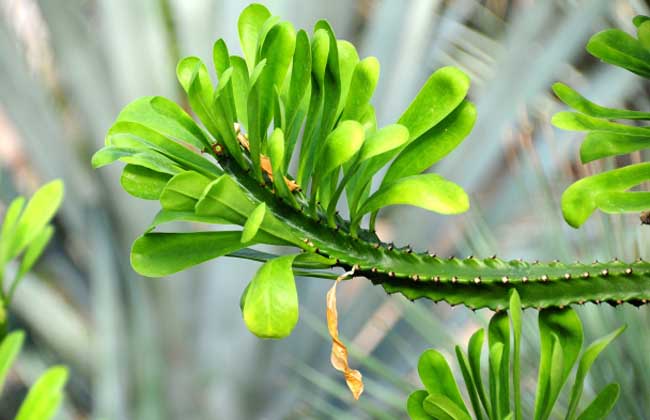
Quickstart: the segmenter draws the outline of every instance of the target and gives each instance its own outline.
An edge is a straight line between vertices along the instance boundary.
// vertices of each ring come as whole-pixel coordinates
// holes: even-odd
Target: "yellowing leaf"
[[[334,368],[343,373],[348,387],[352,393],[353,397],[358,400],[364,389],[364,385],[362,379],[362,375],[359,371],[350,368],[348,362],[348,355],[346,346],[340,341],[338,330],[338,314],[336,306],[336,288],[339,282],[348,276],[352,275],[354,270],[345,273],[338,277],[330,290],[328,291],[326,299],[326,311],[328,328],[332,341],[331,362]]]

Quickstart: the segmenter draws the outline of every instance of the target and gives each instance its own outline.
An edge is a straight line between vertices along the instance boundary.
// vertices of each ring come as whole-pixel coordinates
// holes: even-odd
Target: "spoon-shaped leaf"
[[[439,161],[457,147],[470,133],[476,119],[476,109],[471,102],[463,101],[454,111],[441,122],[410,143],[397,157],[390,167],[382,183],[389,183],[400,178],[420,173]]]
[[[359,62],[359,56],[357,51],[353,44],[344,40],[338,40],[337,45],[339,57],[339,68],[341,88],[340,99],[337,112],[337,115],[340,115],[345,105],[348,94],[350,89],[351,81],[356,66]]]
[[[586,48],[589,53],[607,63],[622,67],[628,70],[646,78],[650,77],[650,51],[646,50],[637,39],[625,32],[619,29],[609,29],[592,36],[588,43]]]
[[[607,157],[626,154],[650,148],[650,137],[646,137],[632,136],[615,133],[597,131],[586,134],[580,148],[580,156],[582,164]]]
[[[510,335],[508,315],[504,310],[495,314],[491,319],[488,328],[488,344],[491,354],[493,348],[498,345],[501,348],[500,353],[498,369],[491,368],[491,371],[497,371],[498,375],[490,375],[490,391],[492,407],[498,406],[498,414],[503,415],[510,412],[509,402],[510,400],[509,392],[510,356]]]
[[[463,189],[456,184],[436,174],[423,174],[402,178],[392,183],[383,186],[362,204],[352,223],[353,226],[357,224],[363,215],[391,205],[405,204],[419,207],[442,214],[456,214],[461,213],[469,209],[469,198]]]
[[[400,118],[398,122],[408,128],[412,140],[416,139],[440,122],[460,104],[466,96],[470,83],[469,77],[460,70],[454,67],[443,67],[434,72],[429,78],[408,108]]]
[[[446,397],[468,414],[467,408],[466,408],[450,367],[442,354],[433,349],[429,349],[421,355],[418,364],[418,372],[422,382],[430,395],[441,395]]]
[[[398,148],[407,142],[409,138],[409,133],[405,126],[398,124],[392,124],[381,129],[366,138],[359,153],[359,163]]]
[[[410,394],[407,401],[407,412],[411,420],[435,420],[435,418],[427,413],[424,409],[424,401],[429,395],[426,390],[419,390]]]
[[[213,47],[213,61],[215,69],[218,79],[221,79],[223,74],[227,69],[231,67],[230,55],[226,44],[224,40],[220,38],[215,43]]]
[[[253,211],[250,215],[244,226],[242,233],[241,240],[242,243],[246,243],[252,240],[256,236],[263,221],[266,213],[266,203],[260,203]]]
[[[579,180],[566,189],[562,196],[562,209],[565,220],[572,226],[577,228],[585,222],[600,204],[607,210],[616,210],[616,203],[625,211],[636,208],[637,204],[645,202],[645,195],[639,192],[633,192],[623,193],[623,191],[650,179],[650,163],[640,163],[590,176]],[[602,194],[613,194],[608,196],[601,197]],[[612,202],[612,197],[619,200]],[[613,193],[621,193],[614,196]]]
[[[231,231],[222,231],[218,232],[166,233],[148,233],[139,237],[133,244],[131,252],[131,264],[135,271],[144,276],[151,277],[161,277],[172,274],[245,247],[241,242],[241,232]]]
[[[175,211],[190,211],[194,210],[196,204],[202,195],[204,190],[213,180],[193,171],[185,171],[169,179],[160,196],[160,202],[163,209]]]
[[[16,416],[15,420],[48,420],[52,418],[61,404],[63,397],[63,390],[68,378],[68,370],[62,366],[55,366],[48,369],[36,382],[30,389]]]
[[[288,255],[271,260],[262,265],[249,285],[244,297],[243,312],[243,317],[247,327],[252,333],[261,338],[280,339],[288,336],[294,328],[299,318],[298,299],[294,276],[292,270],[292,265],[295,255]]]
[[[650,113],[604,107],[590,101],[568,86],[562,83],[555,83],[552,88],[556,95],[565,103],[577,111],[590,116],[598,118],[613,119],[621,119],[646,120],[650,119]]]
[[[480,400],[486,412],[487,413],[491,413],[491,407],[483,385],[481,373],[481,353],[485,336],[485,331],[482,329],[478,329],[471,337],[468,344],[468,360],[472,375],[474,379],[479,397]]]
[[[650,128],[644,127],[629,126],[624,124],[616,123],[574,112],[565,111],[555,114],[552,118],[552,122],[556,127],[567,130],[578,131],[601,131],[621,134],[626,135],[645,137],[650,137]]]
[[[245,62],[240,56],[230,56],[230,62],[233,69],[232,78],[232,87],[234,98],[236,113],[239,122],[243,127],[248,128],[247,103],[249,88],[249,76],[247,67]]]
[[[364,114],[376,87],[379,78],[380,70],[380,65],[378,60],[374,57],[367,57],[360,61],[355,67],[350,84],[347,97],[342,97],[346,100],[341,120],[355,120],[361,122],[364,120]]]
[[[157,172],[140,166],[130,165],[126,165],[123,170],[121,175],[120,182],[125,191],[138,198],[149,200],[158,200],[164,188],[172,175]]]
[[[355,121],[349,120],[341,122],[336,129],[332,131],[326,139],[323,147],[323,151],[318,161],[317,172],[321,177],[327,175],[351,159],[359,150],[362,146],[364,141],[364,131],[362,125]]]
[[[594,400],[590,404],[578,417],[577,420],[601,420],[606,419],[609,414],[614,407],[620,394],[620,386],[615,383],[611,383],[601,390]]]
[[[238,20],[238,32],[242,50],[250,73],[256,65],[256,60],[261,30],[267,19],[271,17],[271,14],[265,6],[256,3],[248,6],[241,13]]]
[[[571,397],[566,417],[567,420],[573,420],[584,388],[584,381],[592,365],[596,359],[605,348],[626,329],[625,325],[611,333],[597,340],[587,348],[580,359],[573,387],[571,393]]]
[[[515,410],[513,414],[514,418],[518,420],[522,419],[521,394],[521,388],[520,383],[521,379],[520,357],[522,328],[522,311],[520,297],[516,289],[512,289],[509,302],[509,311],[513,335],[513,377],[514,399]]]

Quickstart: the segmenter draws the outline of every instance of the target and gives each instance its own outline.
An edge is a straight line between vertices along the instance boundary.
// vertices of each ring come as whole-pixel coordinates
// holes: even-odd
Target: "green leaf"
[[[5,337],[0,345],[0,393],[3,390],[8,372],[20,351],[24,342],[25,334],[21,331],[15,331]]]
[[[133,154],[121,157],[120,160],[125,163],[143,167],[157,172],[172,175],[178,174],[184,170],[172,160],[161,154],[153,151],[142,151]]]
[[[284,146],[285,144],[284,135],[282,129],[276,128],[269,139],[267,152],[268,151],[273,173],[273,180],[274,186],[279,196],[295,206],[299,207],[292,193],[286,184],[285,177],[286,176],[284,159],[286,154]]]
[[[210,148],[210,143],[203,132],[190,116],[176,103],[166,98],[158,96],[147,96],[135,100],[122,109],[115,122],[134,122],[145,126],[163,135],[185,143],[199,149],[206,147]]]
[[[292,156],[298,136],[299,129],[305,114],[303,109],[303,104],[307,102],[309,97],[308,93],[311,80],[311,67],[312,63],[311,52],[311,47],[309,37],[303,29],[297,32],[291,71],[288,96],[286,107],[287,129],[287,142],[285,150],[285,170]]]
[[[226,44],[224,40],[220,38],[214,43],[213,48],[213,62],[218,79],[221,80],[223,74],[227,69],[231,67],[230,55]]]
[[[2,225],[2,229],[0,233],[0,273],[4,272],[4,267],[7,261],[10,259],[9,254],[11,250],[11,246],[14,241],[14,236],[15,232],[21,212],[22,212],[25,201],[24,197],[18,196],[10,204],[7,209],[4,216],[4,220]]]
[[[371,135],[364,141],[359,154],[359,161],[362,162],[375,157],[394,150],[398,148],[407,142],[409,138],[409,132],[403,125],[397,124],[393,124],[383,128]]]
[[[614,133],[596,131],[588,133],[581,144],[580,153],[581,163],[587,163],[599,159],[607,157],[621,155],[650,148],[650,137],[646,137],[632,136]]]
[[[249,71],[252,72],[256,64],[256,60],[259,41],[261,30],[266,20],[270,18],[271,14],[265,6],[256,3],[248,6],[241,13],[238,20],[238,31],[240,42]]]
[[[578,180],[564,191],[562,198],[562,209],[565,220],[572,226],[577,228],[584,223],[593,212],[601,205],[609,211],[615,210],[617,204],[622,211],[637,209],[636,205],[644,203],[647,197],[639,192],[623,192],[650,179],[650,163],[641,163],[612,170]],[[611,198],[617,200],[612,203]],[[610,194],[604,196],[600,194]]]
[[[461,104],[467,93],[470,85],[469,77],[462,71],[454,67],[443,67],[434,72],[429,78],[408,108],[400,118],[398,122],[408,128],[412,140],[416,139],[436,125]]]
[[[410,394],[407,401],[407,411],[409,416],[411,420],[435,420],[434,416],[430,416],[423,408],[424,401],[429,395],[426,390],[419,390]]]
[[[480,404],[480,400],[476,386],[467,357],[459,346],[455,346],[455,351],[456,355],[466,387],[475,416],[476,420],[483,420],[481,405]]]
[[[173,222],[187,222],[209,224],[232,224],[231,221],[223,218],[212,216],[200,216],[194,213],[194,211],[178,211],[161,209],[156,215],[148,228],[146,232],[147,233],[153,230],[157,227],[161,225]]]
[[[471,337],[468,344],[468,360],[472,375],[474,379],[479,397],[480,400],[486,412],[487,413],[491,413],[491,407],[483,385],[481,373],[481,353],[484,341],[485,333],[483,329],[479,329]]]
[[[522,316],[523,316],[520,297],[516,289],[511,290],[509,304],[509,310],[511,323],[513,334],[513,370],[514,406],[515,404],[514,418],[518,420],[522,419],[521,394],[521,387],[520,383],[521,373],[520,355],[521,349],[522,323]]]
[[[499,387],[502,383],[497,379],[502,375],[501,368],[504,356],[503,353],[504,347],[503,343],[497,343],[489,347],[489,372],[490,394],[490,404],[492,408],[491,417],[497,419],[502,417],[501,405],[498,396],[502,392]]]
[[[619,29],[609,29],[598,33],[590,38],[586,48],[589,53],[607,63],[622,67],[630,71],[646,78],[650,77],[650,52],[644,48],[639,41],[627,33]]]
[[[207,187],[213,180],[193,171],[186,171],[174,176],[168,181],[160,195],[160,202],[163,209],[177,211],[193,211],[198,201]]]
[[[359,222],[360,218],[367,213],[373,212],[387,206],[403,204],[419,207],[442,214],[456,214],[461,213],[469,209],[469,198],[462,188],[436,174],[423,174],[402,178],[392,183],[383,186],[362,204],[352,223],[354,225]]]
[[[563,83],[555,83],[552,88],[556,95],[565,103],[577,111],[592,117],[610,119],[621,119],[644,120],[650,119],[650,113],[635,111],[603,107],[588,100],[571,88]]]
[[[597,208],[606,213],[614,214],[645,211],[650,207],[650,192],[630,191],[632,192],[603,192],[595,196],[595,204]]]
[[[54,228],[50,225],[46,225],[39,233],[29,244],[21,262],[17,273],[9,291],[7,301],[11,301],[16,288],[22,279],[34,265],[43,252],[50,240],[54,232]]]
[[[346,99],[348,96],[354,71],[359,61],[359,56],[356,49],[352,43],[344,40],[337,40],[337,46],[339,58],[339,69],[341,88],[340,100],[338,106],[337,115],[340,115],[346,103]]]
[[[322,153],[318,160],[317,172],[318,176],[323,177],[329,174],[351,159],[357,153],[364,143],[364,131],[362,125],[355,121],[350,120],[341,122],[336,129],[332,131],[325,141]]]
[[[633,23],[637,28],[647,21],[650,20],[650,17],[642,15],[638,15],[633,18]]]
[[[216,166],[198,154],[188,149],[171,138],[164,135],[139,123],[121,121],[114,124],[109,131],[106,140],[106,146],[141,148],[147,151],[155,151],[162,154],[176,162],[182,167],[186,169],[191,169],[202,173],[207,176],[218,176],[223,172]]]
[[[444,395],[436,394],[430,394],[425,400],[423,405],[426,412],[434,416],[434,418],[445,420],[447,419],[452,420],[472,420],[464,407],[464,404],[460,406]]]
[[[535,419],[547,419],[559,393],[576,361],[582,346],[583,334],[581,321],[575,311],[570,308],[548,308],[540,311],[539,316],[540,344],[540,363],[535,404]],[[557,378],[554,378],[553,369],[557,369],[558,365],[553,363],[553,356],[555,352],[553,346],[554,336],[557,337],[562,357],[560,372]]]
[[[218,257],[226,255],[244,247],[241,242],[241,232],[231,231],[221,231],[217,232],[165,233],[148,233],[137,238],[133,244],[131,252],[131,265],[136,272],[146,277],[163,277]]]
[[[63,396],[63,389],[67,381],[68,376],[68,372],[66,368],[61,366],[55,366],[47,370],[30,389],[16,416],[15,420],[50,420],[55,414],[62,402]]]
[[[120,181],[123,188],[130,194],[138,198],[149,200],[158,200],[165,186],[171,177],[170,175],[150,170],[141,166],[131,165],[126,165],[123,170]]]
[[[616,123],[573,112],[566,111],[555,114],[552,118],[552,122],[556,127],[567,130],[578,131],[601,131],[614,133],[633,136],[650,137],[650,128],[646,127],[639,127]]]
[[[245,297],[243,312],[243,317],[247,327],[252,333],[261,338],[279,339],[287,337],[295,327],[299,318],[298,297],[292,269],[292,265],[295,255],[288,255],[271,260],[262,265],[248,287]]]
[[[390,167],[384,178],[383,183],[389,183],[400,178],[420,173],[439,161],[459,145],[470,134],[476,119],[476,109],[471,102],[463,101],[456,109],[441,122],[410,143],[397,157]]]
[[[625,325],[611,333],[597,340],[587,348],[580,359],[573,387],[571,393],[571,397],[566,417],[567,420],[573,420],[584,388],[584,381],[592,365],[596,359],[605,348],[626,329]]]
[[[54,216],[62,201],[64,192],[63,182],[57,179],[46,184],[37,190],[28,202],[26,207],[17,222],[11,246],[8,249],[7,261],[18,255],[38,236]]]
[[[231,56],[230,60],[233,70],[231,80],[236,112],[239,121],[246,129],[248,126],[247,105],[249,89],[249,75],[246,63],[240,56]]]
[[[467,414],[469,414],[462,399],[459,389],[452,372],[447,362],[442,354],[432,348],[424,352],[420,357],[418,364],[418,372],[423,384],[430,395],[441,395],[446,397],[452,402],[462,409]]]
[[[650,50],[650,25],[647,21],[639,25],[637,29],[637,36],[640,43],[646,50]]]
[[[510,335],[508,314],[504,311],[493,314],[488,327],[488,345],[492,356],[494,346],[500,347],[498,360],[495,361],[500,365],[490,367],[490,371],[498,373],[498,375],[489,375],[490,385],[491,404],[493,408],[498,407],[496,413],[499,413],[499,417],[504,415],[510,412],[509,401],[510,347]],[[496,362],[490,358],[490,363]]]
[[[260,203],[253,211],[250,215],[244,226],[242,233],[241,240],[242,243],[246,243],[252,240],[256,236],[263,221],[266,211],[266,203]]]
[[[380,65],[378,60],[374,57],[367,57],[359,62],[355,67],[352,77],[347,97],[343,97],[345,100],[345,104],[341,119],[344,120],[355,120],[360,122],[364,122],[364,116],[367,112],[367,107],[372,97],[378,81],[380,72]]]
[[[590,404],[580,415],[576,420],[601,420],[606,418],[614,407],[620,394],[620,386],[615,383],[611,383],[601,390],[594,400]]]

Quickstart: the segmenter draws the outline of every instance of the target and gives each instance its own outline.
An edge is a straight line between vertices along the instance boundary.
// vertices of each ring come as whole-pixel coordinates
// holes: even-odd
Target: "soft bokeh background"
[[[418,384],[415,368],[419,353],[431,346],[452,354],[454,344],[464,345],[475,328],[485,324],[490,314],[425,302],[410,303],[400,296],[388,296],[361,278],[339,288],[340,329],[351,346],[352,364],[366,375],[366,392],[358,403],[353,402],[340,375],[330,367],[324,314],[327,280],[298,279],[302,319],[291,337],[281,342],[259,341],[246,330],[239,313],[239,294],[256,269],[256,264],[223,258],[167,279],[142,279],[129,268],[129,247],[155,213],[157,206],[128,196],[119,186],[117,166],[93,172],[89,164],[91,154],[103,144],[104,134],[121,107],[139,96],[157,94],[182,100],[173,70],[180,56],[198,55],[211,64],[211,44],[221,36],[238,53],[236,19],[246,1],[196,0],[0,0],[0,209],[17,194],[31,194],[42,182],[60,176],[66,183],[66,199],[57,219],[57,235],[35,272],[19,289],[13,309],[15,327],[25,328],[31,338],[0,404],[0,419],[10,419],[28,384],[49,364],[64,362],[74,371],[60,419],[152,420],[177,419],[403,419],[405,398]],[[605,105],[650,109],[647,86],[637,77],[592,59],[583,49],[590,35],[611,25],[632,31],[631,17],[650,12],[642,0],[355,0],[278,0],[263,2],[275,13],[307,29],[319,18],[330,19],[339,37],[355,42],[362,56],[376,55],[382,63],[382,75],[374,101],[381,126],[395,121],[430,73],[442,65],[457,65],[472,76],[471,96],[480,114],[472,135],[435,170],[464,186],[472,197],[472,211],[459,217],[443,217],[411,209],[385,211],[378,227],[382,238],[443,254],[574,260],[650,257],[648,229],[639,227],[638,217],[593,217],[579,232],[563,223],[558,200],[572,179],[591,173],[602,163],[583,166],[576,161],[579,136],[558,131],[549,124],[550,116],[562,107],[550,92],[551,83],[560,79]],[[613,419],[642,419],[650,413],[650,312],[646,309],[587,306],[580,309],[588,342],[626,321],[629,330],[597,361],[586,392],[588,397],[615,377],[622,384],[623,393]],[[535,313],[527,310],[524,396],[532,401],[536,374]]]

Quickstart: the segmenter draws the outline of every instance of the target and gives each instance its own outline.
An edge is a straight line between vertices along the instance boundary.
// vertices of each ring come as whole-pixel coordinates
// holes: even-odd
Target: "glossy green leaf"
[[[565,103],[577,111],[592,117],[610,119],[621,119],[644,120],[650,119],[650,113],[603,107],[590,101],[568,86],[562,83],[555,83],[552,88],[556,95]]]
[[[455,346],[455,352],[467,390],[476,420],[482,420],[483,418],[480,400],[477,389],[467,357],[459,346]]]
[[[7,208],[7,209],[4,215],[4,220],[2,225],[2,229],[0,233],[0,272],[3,272],[5,263],[10,259],[11,248],[14,238],[15,231],[22,211],[25,203],[25,198],[20,196],[14,199]]]
[[[275,129],[270,138],[268,144],[268,151],[273,173],[273,183],[278,195],[294,205],[294,207],[298,207],[292,192],[289,189],[284,178],[286,177],[284,159],[286,154],[284,146],[285,144],[284,135],[281,129]]]
[[[146,277],[163,277],[227,254],[244,247],[241,242],[241,232],[231,231],[220,231],[218,232],[164,233],[148,233],[137,238],[133,244],[131,252],[131,265],[136,272]]]
[[[581,144],[580,153],[581,162],[586,163],[607,157],[626,154],[650,148],[650,137],[646,137],[632,136],[615,133],[595,131],[587,134]]]
[[[500,388],[501,383],[498,379],[502,374],[501,369],[504,357],[504,347],[503,343],[496,343],[489,347],[488,359],[489,361],[489,374],[490,396],[490,405],[492,409],[490,416],[492,418],[498,419],[503,416],[502,407],[499,400],[499,395],[503,392]]]
[[[339,69],[341,89],[339,105],[338,106],[337,115],[340,115],[346,103],[348,96],[354,71],[359,61],[359,56],[356,49],[352,43],[344,40],[337,40],[337,46],[339,58]]]
[[[482,329],[478,329],[471,337],[468,344],[468,360],[471,372],[475,382],[478,395],[486,413],[491,413],[491,406],[484,388],[481,373],[481,354],[485,336],[485,331]]]
[[[429,130],[441,121],[462,103],[468,91],[470,84],[469,77],[459,69],[454,67],[443,67],[434,72],[429,78],[408,108],[400,118],[398,122],[408,128],[412,140],[416,139]]]
[[[252,212],[244,225],[241,238],[241,243],[246,243],[252,240],[256,236],[263,221],[266,213],[266,203],[260,203]]]
[[[160,202],[163,209],[177,211],[192,211],[206,188],[213,180],[193,171],[185,171],[169,179],[160,196]]]
[[[11,301],[16,288],[24,277],[32,268],[45,249],[53,235],[55,229],[50,225],[46,225],[29,244],[26,249],[25,253],[20,263],[19,268],[8,294],[8,301]]]
[[[498,409],[499,416],[502,416],[510,412],[509,402],[510,354],[510,338],[509,319],[506,311],[502,311],[494,314],[489,322],[488,331],[488,346],[492,355],[492,349],[496,346],[500,346],[499,357],[499,366],[490,366],[490,372],[497,372],[499,375],[489,375],[490,388],[491,404],[494,410],[495,404]],[[491,364],[494,361],[490,359]]]
[[[30,389],[16,416],[15,420],[50,420],[56,413],[63,400],[63,390],[68,378],[68,372],[66,368],[61,366],[55,366],[47,370]]]
[[[418,364],[418,372],[422,382],[430,395],[441,395],[448,398],[466,413],[469,414],[462,399],[459,389],[452,372],[447,362],[442,354],[432,348],[424,352],[420,357]]]
[[[606,213],[614,214],[646,211],[650,206],[650,192],[635,191],[625,192],[617,192],[603,192],[595,196],[595,204],[597,208]]]
[[[231,67],[230,55],[226,44],[224,40],[220,38],[214,43],[213,48],[213,62],[215,69],[218,78],[221,79],[223,74],[227,69]]]
[[[360,61],[355,67],[350,84],[347,97],[341,97],[345,100],[345,104],[341,119],[344,120],[354,120],[362,122],[367,111],[367,107],[375,90],[380,74],[380,65],[378,60],[374,57],[367,57]]]
[[[24,332],[20,331],[16,331],[7,335],[2,341],[0,345],[0,392],[2,392],[9,371],[13,363],[21,350],[25,336]]]
[[[584,381],[592,365],[603,350],[624,331],[626,327],[624,326],[597,340],[588,347],[584,352],[579,362],[574,384],[572,388],[570,401],[566,417],[567,420],[573,420],[577,411],[578,405],[583,392],[584,385]]]
[[[464,407],[464,405],[460,406],[445,395],[435,394],[430,394],[424,401],[423,406],[426,412],[441,420],[472,420]]]
[[[559,112],[552,117],[552,122],[556,127],[567,130],[578,131],[601,131],[633,136],[647,137],[650,136],[650,128],[646,127],[639,127],[616,123],[588,116],[583,114],[572,112]]]
[[[609,414],[614,407],[620,394],[620,386],[615,383],[611,383],[601,390],[594,400],[590,404],[578,417],[577,420],[601,420],[606,419]]]
[[[206,224],[232,224],[231,220],[214,216],[202,216],[198,215],[193,211],[178,211],[161,209],[156,215],[145,233],[147,233],[153,230],[157,227],[164,224],[175,222],[188,222]]]
[[[462,188],[436,174],[423,174],[402,178],[392,183],[383,186],[363,203],[355,217],[354,224],[360,220],[361,216],[387,206],[403,204],[419,207],[442,214],[456,214],[461,213],[469,209],[469,198]]]
[[[113,125],[109,131],[106,140],[107,146],[124,147],[140,147],[144,150],[152,150],[158,152],[175,161],[182,167],[200,172],[207,176],[218,176],[223,172],[219,168],[198,154],[168,137],[139,123],[120,121]]]
[[[407,142],[409,138],[408,129],[402,125],[398,124],[392,124],[379,130],[365,140],[359,153],[359,161],[362,162],[398,148]]]
[[[138,198],[149,200],[158,200],[165,186],[171,177],[171,175],[157,172],[140,166],[128,165],[123,168],[120,182],[125,191]]]
[[[159,153],[151,151],[142,151],[133,154],[121,157],[120,160],[125,163],[143,167],[157,172],[172,175],[176,175],[184,170],[174,161]]]
[[[279,339],[287,337],[297,324],[299,316],[298,299],[294,276],[292,270],[292,265],[295,255],[288,255],[271,260],[262,265],[251,282],[246,293],[243,308],[243,317],[247,327],[252,333],[261,338]]]
[[[341,122],[336,129],[332,131],[325,141],[322,153],[318,160],[319,163],[317,169],[319,175],[324,176],[335,170],[348,161],[357,153],[364,143],[364,131],[362,126],[356,121],[349,120]]]
[[[302,102],[310,83],[311,71],[311,47],[308,35],[304,30],[299,30],[296,35],[294,54],[292,60],[292,66],[289,93],[289,100],[287,106],[290,121],[297,112],[301,102]]]
[[[540,311],[539,316],[540,342],[540,363],[535,404],[535,419],[546,419],[555,402],[560,391],[573,367],[576,362],[582,346],[583,334],[581,320],[572,308],[548,308]],[[562,356],[561,367],[558,377],[554,379],[553,370],[553,356],[554,352],[553,345],[553,336],[557,337]],[[554,368],[558,368],[557,363]]]
[[[609,199],[613,197],[620,200],[621,207],[625,212],[630,208],[630,204],[637,204],[645,202],[645,196],[638,192],[623,193],[630,188],[650,179],[650,163],[640,163],[590,176],[579,180],[566,189],[562,196],[562,209],[565,220],[573,227],[580,227],[600,204],[604,206],[610,211],[615,209],[616,202],[612,203]],[[603,194],[613,194],[622,193],[617,195],[599,197]]]
[[[642,15],[638,15],[633,18],[633,23],[637,28],[647,21],[650,20],[650,17]]]
[[[196,148],[201,149],[205,147],[210,147],[210,143],[203,132],[190,116],[176,103],[166,98],[158,96],[147,96],[135,100],[127,105],[119,114],[116,121],[131,122],[138,123],[158,132],[160,134],[188,144]]]
[[[519,420],[522,419],[521,394],[521,365],[520,360],[522,328],[522,318],[523,314],[520,297],[516,289],[511,290],[509,304],[509,311],[511,324],[513,335],[513,365],[512,372],[514,395],[514,400],[515,410],[513,414],[515,419]]]
[[[234,98],[236,113],[239,123],[243,125],[243,127],[248,128],[247,104],[249,88],[249,75],[246,63],[240,56],[231,56],[230,60],[233,71],[231,79],[232,87]]]
[[[650,25],[647,21],[639,25],[637,29],[637,36],[640,43],[646,50],[650,50]]]
[[[54,180],[44,185],[35,192],[28,202],[17,222],[11,245],[8,249],[7,261],[20,254],[42,231],[54,216],[60,205],[63,199],[64,189],[62,180]]]
[[[241,13],[238,20],[238,30],[239,38],[246,62],[248,66],[249,72],[252,72],[256,64],[256,60],[260,34],[262,27],[267,19],[271,17],[271,14],[265,6],[256,3],[248,6]]]
[[[619,29],[609,29],[598,33],[590,38],[586,48],[589,53],[607,63],[622,67],[628,70],[646,78],[650,77],[650,51],[646,50],[638,40],[627,33]]]
[[[410,143],[397,157],[386,174],[383,182],[388,183],[404,177],[420,173],[439,161],[459,145],[470,134],[476,119],[476,110],[472,102],[464,101],[449,115],[442,121]]]
[[[407,412],[411,420],[435,420],[435,418],[426,412],[423,407],[424,401],[429,395],[426,390],[419,390],[410,394],[407,401]]]

